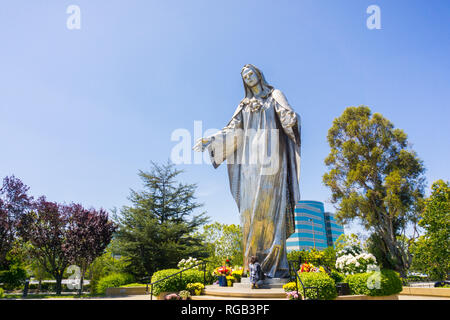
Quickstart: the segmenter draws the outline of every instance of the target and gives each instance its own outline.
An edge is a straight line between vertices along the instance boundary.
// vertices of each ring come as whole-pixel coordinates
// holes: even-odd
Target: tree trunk
[[[59,275],[55,276],[56,282],[56,293],[57,295],[61,295],[62,289],[62,274],[57,274]]]
[[[393,261],[394,263],[390,263],[392,268],[396,271],[400,273],[401,277],[406,277],[406,274],[408,266],[407,262],[406,262],[402,253],[399,249],[392,235],[384,233],[382,236],[382,240],[385,244],[386,250],[385,254],[388,261]]]
[[[81,269],[81,275],[79,289],[78,295],[81,296],[83,291],[83,286],[86,269],[85,271],[84,267],[82,271]]]

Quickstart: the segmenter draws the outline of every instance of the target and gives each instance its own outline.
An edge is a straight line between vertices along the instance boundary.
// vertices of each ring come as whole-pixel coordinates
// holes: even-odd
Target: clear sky
[[[13,174],[29,185],[34,196],[45,195],[52,201],[79,202],[85,205],[109,209],[127,204],[129,189],[142,187],[136,172],[150,168],[150,161],[165,162],[176,144],[170,137],[174,130],[184,128],[193,133],[194,121],[203,120],[203,129],[220,128],[227,124],[244,92],[240,75],[241,67],[249,62],[261,68],[268,82],[285,93],[291,105],[302,117],[302,158],[301,191],[302,199],[324,201],[327,210],[334,211],[328,200],[331,193],[322,185],[322,176],[326,169],[323,161],[329,151],[326,134],[334,119],[348,106],[367,105],[375,112],[380,112],[408,134],[410,142],[426,165],[428,186],[436,179],[450,180],[448,165],[450,157],[450,5],[450,1],[376,0],[219,1],[129,0],[66,0],[30,1],[3,1],[0,10],[0,177]],[[225,223],[239,223],[237,207],[229,192],[226,165],[215,169],[207,165],[181,165],[183,182],[198,183],[198,198],[213,220]],[[368,6],[374,4],[381,8],[381,30],[369,30],[366,25]],[[81,29],[70,30],[66,27],[68,5],[78,5],[81,11]]]

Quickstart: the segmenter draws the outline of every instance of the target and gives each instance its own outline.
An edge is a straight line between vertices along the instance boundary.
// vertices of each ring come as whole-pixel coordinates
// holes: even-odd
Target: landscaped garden
[[[393,270],[385,269],[381,269],[373,255],[364,251],[359,244],[349,237],[341,236],[338,240],[337,246],[342,249],[338,250],[331,248],[324,251],[315,251],[317,250],[291,252],[289,255],[291,259],[295,258],[303,262],[297,271],[298,277],[296,281],[287,283],[283,287],[289,299],[308,299],[331,300],[337,298],[338,294],[380,296],[388,296],[397,294],[402,291],[402,282],[399,274]],[[347,288],[349,292],[340,292],[342,288]],[[305,287],[310,289],[302,289]],[[314,261],[314,263],[308,261]]]
[[[29,298],[66,297],[93,297],[106,296],[108,288],[130,289],[137,288],[144,293],[149,283],[158,282],[148,288],[156,296],[169,295],[167,299],[184,299],[203,294],[207,285],[232,286],[248,275],[243,272],[242,234],[239,226],[216,223],[207,224],[208,218],[203,214],[193,215],[194,209],[201,207],[193,199],[195,185],[176,184],[175,178],[179,173],[172,164],[154,166],[153,171],[139,173],[147,189],[141,192],[133,192],[130,197],[132,204],[108,215],[104,210],[86,209],[77,204],[61,204],[49,201],[44,197],[35,199],[28,194],[28,187],[15,177],[6,177],[0,190],[0,227],[2,232],[0,256],[0,298],[21,298],[26,294]],[[422,236],[414,239],[398,234],[394,250],[388,251],[380,235],[374,232],[362,240],[357,235],[345,235],[332,246],[320,251],[314,249],[288,252],[288,259],[291,263],[291,282],[285,285],[286,298],[334,299],[343,294],[377,297],[399,294],[403,287],[415,282],[430,281],[443,288],[448,287],[449,259],[449,185],[441,180],[433,184],[430,197],[421,202],[421,210],[417,216],[418,225],[422,230]],[[162,200],[162,193],[167,199],[180,199],[172,204]],[[83,282],[83,288],[73,284]],[[394,221],[402,222],[405,217]]]

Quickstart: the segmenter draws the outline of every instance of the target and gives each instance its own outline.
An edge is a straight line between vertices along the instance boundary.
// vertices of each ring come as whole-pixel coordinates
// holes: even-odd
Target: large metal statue
[[[214,169],[227,159],[230,189],[239,209],[243,234],[244,262],[246,267],[251,256],[256,256],[261,263],[262,269],[267,276],[280,278],[288,276],[288,265],[286,253],[286,239],[295,231],[294,212],[295,204],[300,200],[299,187],[300,163],[300,117],[293,110],[282,92],[267,83],[261,71],[250,63],[242,68],[241,74],[245,90],[245,96],[238,106],[228,125],[214,135],[198,140],[193,149],[200,152],[208,149]]]

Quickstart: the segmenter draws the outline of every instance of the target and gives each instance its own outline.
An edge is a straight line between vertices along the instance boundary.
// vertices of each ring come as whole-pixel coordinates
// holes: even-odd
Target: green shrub
[[[4,291],[1,287],[0,289],[0,298],[3,298],[4,296]]]
[[[422,277],[417,275],[409,275],[406,280],[409,282],[417,282],[426,281],[426,277]]]
[[[329,300],[334,300],[337,296],[337,292],[335,282],[328,274],[321,272],[305,272],[301,273],[298,273],[305,287],[318,287],[319,291],[319,295],[317,298],[317,291],[314,289],[306,289],[306,298],[310,299]],[[299,290],[299,294],[303,296],[303,289],[300,283],[298,284]]]
[[[188,283],[203,283],[204,275],[203,271],[195,270],[187,270],[182,273],[182,279],[179,274],[162,281],[154,285],[153,286],[153,294],[157,296],[162,292],[178,292],[186,289]],[[181,270],[178,269],[164,269],[154,273],[151,279],[151,283],[157,281],[173,274]],[[213,278],[210,274],[206,273],[206,284],[212,283]]]
[[[40,292],[52,292],[56,291],[56,284],[54,283],[42,282],[41,285]],[[68,288],[67,284],[61,284],[62,292],[73,292],[77,290],[77,289],[72,288]],[[29,290],[38,290],[40,284],[36,283],[30,284],[32,283],[29,284]],[[91,285],[91,283],[87,284],[88,283],[84,283],[83,288],[83,290],[89,290]]]
[[[129,274],[123,273],[113,273],[100,279],[97,284],[96,292],[99,294],[105,294],[107,288],[112,287],[118,287],[134,282],[135,280],[133,276]]]
[[[344,281],[345,277],[345,275],[335,270],[332,270],[330,274],[330,277],[334,280],[336,284]]]
[[[381,296],[387,296],[391,295],[396,294],[402,291],[402,282],[400,277],[398,273],[392,270],[384,269],[379,272],[375,271],[367,273],[363,273],[351,275],[349,275],[345,278],[345,282],[349,283],[351,294],[356,295]],[[377,284],[379,284],[379,288],[377,288]]]
[[[4,288],[7,290],[14,290],[14,289],[23,287],[24,284],[27,277],[27,273],[25,269],[19,265],[17,264],[12,264],[9,269],[10,270],[6,270],[0,271],[0,283],[3,283]]]
[[[307,262],[311,263],[316,266],[322,266],[330,270],[335,269],[336,255],[334,248],[330,247],[324,250],[318,250],[314,249],[308,250],[293,250],[287,253],[287,257],[289,261],[298,261],[300,257],[303,263]]]
[[[305,261],[308,256],[308,255],[307,251],[303,250],[293,250],[287,253],[287,259],[290,261],[298,261],[300,257],[302,258],[302,262],[306,262]]]

